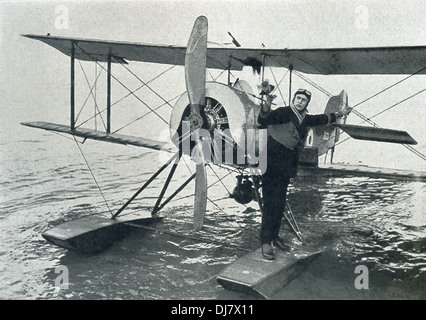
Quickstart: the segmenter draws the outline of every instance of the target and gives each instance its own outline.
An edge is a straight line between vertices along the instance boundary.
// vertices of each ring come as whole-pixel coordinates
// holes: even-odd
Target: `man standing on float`
[[[258,122],[263,128],[267,128],[268,132],[267,153],[267,168],[262,178],[263,210],[260,237],[263,257],[268,260],[273,260],[275,256],[274,248],[277,247],[286,250],[285,246],[278,235],[280,230],[281,222],[286,202],[287,189],[291,178],[295,177],[297,173],[297,165],[299,152],[303,147],[309,127],[328,124],[336,122],[337,118],[347,115],[351,112],[352,108],[348,107],[339,112],[329,114],[309,115],[307,108],[311,100],[311,92],[305,89],[300,89],[295,92],[294,97],[289,107],[280,107],[271,111],[271,105],[273,100],[276,96],[266,92],[266,102],[263,104],[258,117]]]

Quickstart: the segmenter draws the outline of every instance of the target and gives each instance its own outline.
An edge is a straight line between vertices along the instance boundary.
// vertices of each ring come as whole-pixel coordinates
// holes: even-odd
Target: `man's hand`
[[[268,94],[266,98],[266,102],[271,105],[273,100],[278,96],[274,95],[270,95]]]
[[[264,104],[263,105],[263,111],[265,112],[269,112],[271,108],[272,101],[278,96],[274,95],[268,95],[270,94],[266,95],[266,100]]]

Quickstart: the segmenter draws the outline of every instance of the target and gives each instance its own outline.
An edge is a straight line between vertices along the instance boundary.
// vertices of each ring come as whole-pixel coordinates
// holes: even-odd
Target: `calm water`
[[[256,248],[260,219],[260,214],[254,201],[246,206],[240,205],[227,197],[228,192],[220,182],[210,186],[205,229],[198,233],[193,232],[191,224],[193,183],[162,211],[163,221],[157,224],[156,228],[167,232],[136,231],[104,252],[96,255],[83,255],[50,245],[40,236],[44,231],[67,220],[108,211],[103,196],[112,211],[117,210],[160,165],[157,154],[141,149],[88,141],[81,147],[102,191],[102,196],[74,141],[47,132],[24,128],[22,132],[31,131],[32,138],[22,137],[1,141],[3,164],[0,185],[0,244],[0,298],[8,299],[247,299],[252,297],[224,290],[216,281],[215,276],[224,268],[248,250]],[[276,295],[275,299],[323,298],[374,299],[426,299],[426,225],[424,200],[426,192],[426,184],[364,177],[343,177],[312,180],[296,180],[290,190],[289,199],[305,240],[305,246],[314,249],[323,249],[324,253],[301,275]],[[146,211],[154,204],[165,177],[164,173],[124,214]],[[369,290],[359,290],[354,287],[355,269],[359,265],[365,265],[369,271]],[[174,190],[195,169],[191,162],[180,164],[169,190]],[[210,185],[216,181],[216,174],[224,178],[224,185],[231,191],[235,184],[235,175],[214,167],[215,172],[208,169]],[[66,266],[69,271],[69,289],[55,287],[57,266]],[[281,234],[296,250],[301,245],[285,224]]]

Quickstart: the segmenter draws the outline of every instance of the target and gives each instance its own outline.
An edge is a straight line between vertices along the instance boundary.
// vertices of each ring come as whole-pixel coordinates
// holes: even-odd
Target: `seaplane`
[[[256,201],[262,213],[261,174],[261,160],[266,147],[267,130],[259,126],[257,118],[264,99],[265,90],[276,90],[280,85],[277,80],[273,86],[264,77],[266,67],[287,69],[290,77],[288,92],[291,98],[292,87],[291,74],[337,75],[398,74],[421,75],[426,73],[425,55],[426,46],[310,49],[289,49],[245,48],[229,33],[235,46],[208,47],[208,19],[201,15],[195,22],[187,46],[177,46],[97,40],[46,35],[25,34],[24,37],[40,41],[56,49],[70,58],[70,123],[66,125],[40,121],[21,123],[29,127],[42,129],[81,138],[153,149],[167,152],[172,156],[110,217],[97,217],[92,215],[66,222],[50,229],[41,235],[49,242],[67,249],[91,253],[103,250],[123,237],[132,227],[139,226],[143,227],[161,219],[159,211],[195,178],[193,224],[196,232],[203,228],[207,199],[206,163],[234,168],[238,172],[237,183],[230,197],[243,204]],[[184,66],[186,92],[177,99],[172,109],[169,123],[170,141],[158,141],[142,137],[120,134],[111,130],[112,96],[111,87],[112,79],[119,81],[112,73],[112,66],[118,64],[127,65],[131,62]],[[380,169],[363,166],[348,166],[319,163],[318,157],[329,152],[333,153],[342,131],[356,139],[402,144],[408,148],[417,143],[406,131],[382,128],[370,121],[369,126],[345,124],[347,119],[343,118],[334,124],[312,128],[299,155],[300,175],[322,175],[345,174],[385,177],[396,177],[426,181],[426,173]],[[259,294],[264,297],[270,297],[306,267],[320,252],[280,253],[274,261],[265,263],[257,249],[242,257],[233,263],[216,278],[224,288]],[[76,124],[75,91],[76,60],[91,62],[102,67],[107,74],[106,97],[106,109],[97,113],[106,115],[105,129],[89,128]],[[148,216],[130,220],[119,217],[129,204],[145,190],[170,164],[171,168],[156,202]],[[189,156],[195,163],[196,171],[165,200],[164,195],[182,156]],[[254,91],[247,81],[238,78],[231,83],[231,72],[240,72],[244,67],[252,68],[261,78],[258,93]],[[345,90],[336,95],[330,94],[324,113],[338,112],[348,105],[348,95]],[[228,73],[227,82],[207,81],[206,72],[213,69]],[[288,205],[283,214],[301,242],[301,232]],[[155,113],[155,109],[150,108],[150,112]]]

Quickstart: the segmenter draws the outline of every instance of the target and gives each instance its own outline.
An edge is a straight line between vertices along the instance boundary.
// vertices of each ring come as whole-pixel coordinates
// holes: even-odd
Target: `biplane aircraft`
[[[171,152],[172,156],[111,218],[87,217],[59,225],[43,234],[48,241],[65,248],[86,251],[96,251],[119,238],[124,229],[135,223],[143,224],[158,220],[158,212],[195,177],[194,213],[193,220],[195,230],[202,229],[207,200],[207,186],[206,163],[210,162],[235,167],[246,172],[237,177],[238,183],[232,195],[235,200],[242,203],[257,201],[262,210],[261,179],[259,172],[259,160],[266,136],[257,123],[257,117],[263,101],[263,95],[254,92],[247,82],[238,79],[232,84],[229,79],[230,72],[237,71],[250,66],[264,78],[264,67],[287,68],[291,74],[295,71],[306,74],[333,75],[390,74],[426,74],[425,58],[426,46],[357,48],[303,49],[290,49],[244,48],[231,36],[236,47],[207,47],[208,23],[206,17],[200,15],[195,22],[187,47],[93,40],[45,35],[25,34],[27,38],[42,41],[70,57],[71,66],[70,111],[70,125],[65,125],[42,122],[28,122],[23,125],[72,135],[78,137],[154,149]],[[113,64],[127,64],[131,61],[184,66],[186,91],[177,101],[173,107],[169,124],[171,133],[170,139],[173,143],[120,134],[111,132],[111,70]],[[425,179],[425,174],[364,167],[348,167],[330,164],[322,165],[318,163],[318,157],[328,152],[333,152],[341,130],[356,139],[396,143],[408,145],[417,143],[407,132],[370,126],[350,125],[339,119],[337,124],[317,127],[311,130],[299,159],[302,174],[332,174],[336,172],[382,176],[398,176],[416,179]],[[75,126],[75,62],[79,60],[107,63],[107,82],[106,131]],[[149,218],[122,222],[116,217],[171,163],[172,167]],[[190,155],[196,163],[196,172],[185,181],[170,197],[163,201],[165,192],[182,155]],[[226,287],[239,289],[247,277],[236,272],[242,265],[238,265],[221,276],[217,280]],[[343,90],[340,94],[330,97],[324,113],[337,112],[349,104],[347,93]],[[280,257],[273,263],[278,269],[263,271],[274,275],[285,266],[303,258],[311,258],[317,254],[311,254],[296,258]],[[228,83],[206,81],[206,69],[218,69],[228,73]],[[300,239],[300,232],[288,206],[286,217]],[[259,288],[253,288],[260,283],[252,279],[248,286],[253,291],[262,292]],[[246,257],[243,264],[247,266],[254,257]],[[270,293],[261,292],[266,297]],[[289,91],[291,97],[291,80]]]

